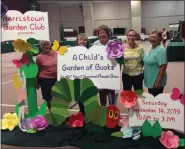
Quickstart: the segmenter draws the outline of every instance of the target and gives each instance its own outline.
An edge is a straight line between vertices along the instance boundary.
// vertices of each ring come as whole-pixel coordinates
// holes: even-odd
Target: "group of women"
[[[125,44],[123,44],[124,48],[124,52],[123,54],[124,60],[122,76],[123,84],[123,90],[132,90],[132,86],[136,90],[143,90],[143,80],[145,85],[148,89],[148,92],[154,96],[156,96],[161,93],[163,93],[163,90],[166,84],[167,78],[166,70],[167,66],[167,59],[166,50],[161,43],[162,39],[162,32],[155,30],[151,32],[149,39],[151,45],[147,52],[144,52],[144,48],[136,43],[136,32],[132,29],[127,32],[127,38],[128,42]],[[50,103],[52,98],[51,95],[51,88],[55,83],[57,79],[57,53],[51,50],[51,43],[48,41],[41,41],[40,46],[43,51],[36,57],[36,62],[39,68],[39,71],[36,84],[37,84],[37,88],[41,87],[42,94],[44,100],[46,100],[48,104],[48,108],[50,108]],[[109,35],[110,31],[108,27],[104,25],[97,28],[97,34],[100,39],[93,44],[96,45],[106,45],[109,41]],[[114,100],[115,90],[99,89],[99,93],[100,101],[101,105],[106,105],[107,98],[108,94],[111,94]],[[84,46],[88,48],[89,46],[88,38],[86,34],[79,34],[76,41],[76,46]],[[79,103],[80,111],[85,114],[84,108],[82,103]]]

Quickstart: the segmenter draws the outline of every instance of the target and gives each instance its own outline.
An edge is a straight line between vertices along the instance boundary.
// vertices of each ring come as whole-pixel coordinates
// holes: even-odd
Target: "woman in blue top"
[[[148,92],[154,96],[154,97],[161,93],[162,93],[167,81],[167,76],[166,72],[167,66],[167,58],[166,49],[160,44],[162,40],[162,32],[154,31],[153,31],[150,36],[150,39],[151,47],[144,57],[144,82],[146,87],[148,88]]]

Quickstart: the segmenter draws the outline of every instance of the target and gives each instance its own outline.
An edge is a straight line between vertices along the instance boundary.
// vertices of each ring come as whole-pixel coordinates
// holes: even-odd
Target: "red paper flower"
[[[178,147],[179,145],[179,137],[177,135],[173,135],[175,134],[171,131],[165,131],[167,132],[163,131],[159,140],[160,140],[160,141],[166,148],[170,149],[174,149]]]
[[[66,123],[67,124],[74,128],[78,127],[82,127],[84,123],[85,118],[83,114],[80,112],[75,115],[71,115],[69,118],[69,122],[68,120]]]
[[[122,91],[120,97],[120,103],[124,105],[126,108],[130,108],[135,106],[137,102],[138,97],[137,96],[135,93],[136,92],[130,91]]]

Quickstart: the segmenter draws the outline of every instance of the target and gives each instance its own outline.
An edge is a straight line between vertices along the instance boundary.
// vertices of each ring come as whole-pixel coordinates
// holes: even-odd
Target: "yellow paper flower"
[[[10,114],[12,113],[7,113],[3,115],[3,119],[0,121],[2,122],[1,127],[2,130],[9,129],[11,132],[18,124],[19,120],[16,114],[17,113]]]
[[[28,43],[21,39],[16,39],[18,40],[14,40],[12,44],[14,48],[15,51],[18,51],[24,53],[31,49],[30,45]]]

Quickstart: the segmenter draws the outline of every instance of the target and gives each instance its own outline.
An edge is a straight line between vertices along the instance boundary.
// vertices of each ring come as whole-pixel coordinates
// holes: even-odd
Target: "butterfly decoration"
[[[29,64],[30,63],[28,58],[26,54],[23,54],[21,59],[20,60],[16,59],[13,59],[12,61],[16,66],[17,68],[21,68],[23,64]]]
[[[8,11],[8,7],[1,2],[1,17],[4,17]]]
[[[52,48],[53,51],[57,51],[59,55],[64,55],[65,52],[67,52],[67,46],[60,46],[59,42],[56,40],[54,40]]]
[[[185,98],[184,100],[185,94],[182,94],[180,90],[178,88],[174,88],[173,87],[172,92],[170,96],[172,100],[179,100],[180,98],[180,103],[184,105],[185,103]]]

